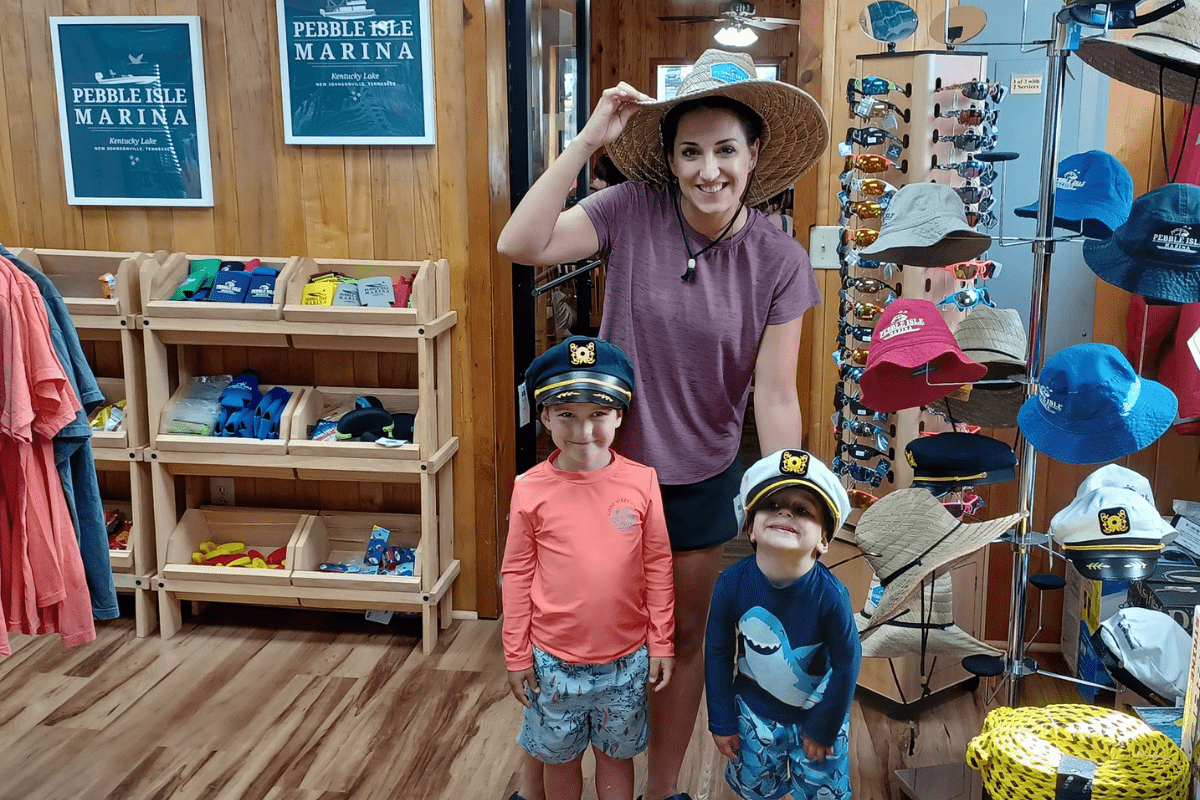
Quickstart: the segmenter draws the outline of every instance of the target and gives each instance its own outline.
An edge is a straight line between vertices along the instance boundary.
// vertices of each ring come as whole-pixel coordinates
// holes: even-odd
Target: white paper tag
[[[1042,74],[1013,74],[1011,77],[1010,90],[1012,94],[1041,94],[1042,90]]]
[[[898,129],[898,122],[894,113],[890,112],[882,119],[882,126],[885,130],[892,131]]]
[[[365,613],[365,618],[369,621],[387,625],[391,620],[394,612],[389,610],[388,611],[378,610],[367,610]]]
[[[874,100],[868,97],[864,97],[858,101],[854,108],[854,113],[861,118],[869,120],[871,113],[875,106]]]
[[[851,144],[843,141],[838,144],[838,148],[839,156],[844,157],[853,154],[853,148]]]
[[[519,427],[523,427],[532,421],[530,404],[525,383],[521,382],[518,386]]]

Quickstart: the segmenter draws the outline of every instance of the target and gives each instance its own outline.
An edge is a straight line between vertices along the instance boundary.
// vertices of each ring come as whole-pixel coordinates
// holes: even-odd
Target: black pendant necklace
[[[694,279],[698,257],[705,253],[723,239],[729,232],[740,214],[744,203],[740,203],[732,218],[723,231],[711,242],[695,253],[691,251],[684,223],[679,196],[672,193],[685,249],[689,257],[685,273],[680,276],[682,281],[686,283],[690,282]]]

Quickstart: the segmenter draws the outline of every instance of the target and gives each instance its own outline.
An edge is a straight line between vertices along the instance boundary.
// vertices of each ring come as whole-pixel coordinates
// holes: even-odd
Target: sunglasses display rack
[[[912,484],[912,470],[905,458],[905,445],[925,432],[950,430],[945,419],[914,408],[883,415],[860,404],[858,387],[874,327],[887,304],[897,297],[928,299],[937,304],[952,331],[984,293],[977,291],[977,278],[961,280],[951,271],[880,263],[859,252],[875,241],[890,198],[899,187],[916,182],[938,182],[955,188],[963,198],[969,221],[984,230],[991,221],[990,173],[971,156],[995,146],[998,123],[996,100],[986,93],[987,57],[981,53],[930,51],[859,56],[859,76],[847,85],[848,125],[839,148],[845,163],[839,200],[843,233],[839,252],[843,288],[839,298],[839,347],[832,356],[839,366],[834,418],[836,470],[840,472],[856,507],[868,506],[873,498]],[[864,660],[858,686],[873,695],[891,716],[911,718],[946,691],[977,679],[964,670],[955,658],[914,657]],[[955,622],[970,633],[983,630],[985,557],[983,552],[954,568]],[[865,595],[872,573],[864,559],[855,559],[835,569],[856,603]],[[856,555],[848,550],[830,563]]]

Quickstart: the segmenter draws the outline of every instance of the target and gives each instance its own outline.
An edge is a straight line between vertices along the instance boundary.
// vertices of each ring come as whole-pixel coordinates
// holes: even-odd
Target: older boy
[[[861,647],[845,587],[818,560],[850,511],[848,495],[831,471],[808,452],[785,449],[759,460],[745,473],[735,507],[741,529],[746,530],[756,552],[724,571],[715,588],[707,624],[705,668],[709,726],[719,750],[731,760],[725,771],[726,781],[747,800],[773,800],[790,792],[796,800],[850,799],[848,748],[849,712],[861,659]]]
[[[525,375],[528,392],[557,448],[548,459],[521,476],[514,486],[503,568],[504,642],[511,692],[526,708],[517,742],[545,765],[545,784],[548,800],[579,800],[582,788],[581,760],[590,741],[595,755],[597,794],[601,800],[630,800],[633,790],[633,757],[646,748],[648,734],[646,684],[653,684],[656,692],[668,683],[672,671],[673,597],[672,562],[656,471],[612,452],[611,444],[632,396],[633,367],[621,349],[603,340],[573,336],[535,359]]]

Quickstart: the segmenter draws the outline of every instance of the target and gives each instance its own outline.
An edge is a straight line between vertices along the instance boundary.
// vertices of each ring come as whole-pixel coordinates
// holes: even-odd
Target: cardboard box
[[[1153,574],[1146,579],[1131,582],[1129,592],[1129,604],[1167,613],[1191,635],[1193,628],[1192,611],[1200,600],[1200,563],[1186,551],[1173,544],[1164,549]]]
[[[1107,685],[1114,685],[1091,645],[1090,636],[1098,629],[1100,622],[1116,613],[1127,602],[1129,581],[1090,580],[1083,577],[1069,562],[1066,568],[1061,636],[1060,643],[1064,659],[1072,673],[1079,678]],[[1093,701],[1098,690],[1093,687],[1078,685],[1079,694],[1089,702]]]

